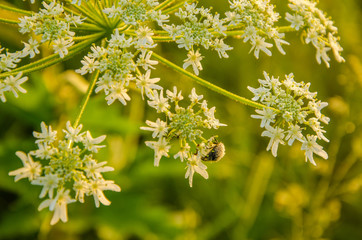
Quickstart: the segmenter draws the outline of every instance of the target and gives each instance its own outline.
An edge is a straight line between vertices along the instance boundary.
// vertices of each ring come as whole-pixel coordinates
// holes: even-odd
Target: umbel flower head
[[[316,165],[312,154],[316,154],[325,159],[329,156],[316,141],[319,140],[329,141],[324,135],[325,131],[320,123],[328,124],[329,118],[322,114],[321,110],[329,104],[316,99],[317,92],[309,92],[310,83],[299,82],[295,82],[293,74],[286,75],[284,80],[279,80],[279,78],[270,77],[264,72],[265,79],[259,80],[260,88],[247,87],[255,95],[252,100],[257,101],[269,107],[260,110],[256,110],[257,115],[251,115],[252,118],[261,119],[261,127],[266,129],[261,135],[271,138],[266,150],[271,150],[273,156],[277,156],[277,152],[279,144],[285,144],[286,140],[288,145],[292,145],[296,139],[302,143],[301,150],[305,150],[305,160],[310,162],[314,165]]]
[[[330,59],[327,53],[331,48],[337,62],[344,62],[345,60],[340,53],[343,49],[338,42],[339,38],[337,37],[338,31],[337,27],[335,27],[333,22],[330,18],[326,17],[326,14],[321,10],[316,7],[318,1],[304,0],[289,0],[290,4],[288,4],[289,8],[293,11],[294,14],[286,13],[286,17],[285,19],[291,23],[291,27],[295,28],[296,30],[303,29],[302,36],[306,44],[312,43],[316,50],[316,59],[319,64],[321,64],[322,59],[328,68],[330,65],[329,63]]]
[[[203,129],[217,129],[221,126],[227,126],[214,117],[216,107],[208,108],[206,100],[202,100],[203,95],[197,95],[194,87],[188,97],[191,103],[186,108],[179,105],[179,102],[184,99],[182,95],[175,86],[172,91],[166,90],[167,97],[163,97],[163,89],[160,92],[154,91],[153,96],[148,102],[150,106],[156,109],[158,113],[164,113],[165,117],[164,121],[159,118],[154,122],[146,120],[147,127],[141,127],[142,130],[152,131],[152,137],[158,139],[157,141],[145,141],[146,145],[154,150],[154,165],[159,166],[161,157],[169,157],[169,151],[173,142],[172,140],[177,139],[178,151],[174,156],[175,160],[177,158],[186,163],[187,170],[185,178],[189,178],[189,184],[191,188],[195,171],[206,179],[208,178],[207,167],[201,160],[205,160],[218,161],[224,154],[224,148],[218,148],[219,152],[215,154],[216,136],[211,137],[208,140],[203,137]],[[174,104],[174,111],[170,110],[170,102]],[[211,151],[215,157],[208,157]]]
[[[53,131],[51,126],[47,126],[43,121],[41,124],[41,132],[34,132],[33,135],[37,139],[35,142],[39,148],[26,154],[26,153],[19,151],[15,153],[22,161],[23,167],[13,171],[9,172],[9,176],[15,176],[15,181],[25,178],[29,180],[31,184],[42,186],[42,190],[39,197],[46,198],[39,206],[39,210],[48,207],[54,214],[50,222],[52,225],[56,223],[60,220],[64,222],[68,221],[67,212],[67,204],[78,201],[84,204],[84,196],[92,195],[97,208],[101,203],[108,206],[111,202],[105,197],[103,190],[121,191],[120,187],[111,180],[104,180],[102,173],[115,170],[112,167],[106,166],[106,162],[102,162],[98,163],[93,154],[98,152],[99,149],[105,147],[104,145],[98,145],[105,139],[105,135],[95,138],[92,137],[90,132],[81,132],[82,126],[81,124],[73,128],[68,120],[66,127],[63,131],[65,135],[63,140],[57,140],[57,131]],[[33,161],[34,158],[40,161]]]

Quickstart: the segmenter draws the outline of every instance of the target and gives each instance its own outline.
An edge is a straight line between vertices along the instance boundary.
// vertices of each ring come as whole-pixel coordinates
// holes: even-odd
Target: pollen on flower
[[[84,203],[84,196],[92,195],[97,208],[100,204],[109,205],[110,201],[106,198],[103,192],[105,190],[120,191],[120,187],[112,181],[104,179],[102,173],[115,170],[112,167],[106,166],[106,162],[102,162],[98,163],[94,156],[103,145],[98,145],[105,140],[105,135],[99,137],[93,138],[89,131],[81,132],[82,124],[73,127],[68,120],[66,127],[63,131],[65,134],[64,139],[57,139],[57,131],[53,131],[51,126],[48,127],[43,121],[41,124],[41,132],[34,132],[34,137],[37,138],[36,143],[39,148],[27,154],[23,152],[15,152],[23,164],[22,168],[9,172],[9,176],[15,176],[15,182],[23,178],[28,178],[31,184],[42,186],[42,190],[39,197],[46,198],[39,206],[39,210],[49,207],[49,210],[54,212],[51,222],[52,226],[60,220],[64,222],[68,221],[67,212],[67,204],[78,201]],[[33,156],[35,158],[40,161],[33,160]]]

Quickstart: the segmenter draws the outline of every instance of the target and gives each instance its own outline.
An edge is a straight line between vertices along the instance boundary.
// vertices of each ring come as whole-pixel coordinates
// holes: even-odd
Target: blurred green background
[[[82,79],[71,70],[80,65],[81,56],[65,63],[30,75],[30,80],[24,85],[29,92],[18,99],[10,97],[6,104],[0,102],[0,239],[100,239],[104,240],[119,239],[188,239],[298,239],[362,239],[362,166],[361,162],[362,154],[362,35],[362,2],[358,0],[321,0],[319,5],[334,21],[339,30],[345,63],[340,64],[332,59],[330,69],[316,63],[314,47],[302,44],[295,33],[287,33],[287,40],[292,44],[284,48],[288,54],[283,56],[273,48],[273,56],[269,57],[262,53],[258,61],[249,53],[250,45],[242,43],[239,39],[228,39],[224,41],[234,47],[228,59],[220,59],[215,52],[200,51],[205,57],[201,77],[234,93],[251,98],[252,94],[247,90],[247,86],[258,87],[257,79],[263,77],[262,72],[266,71],[271,75],[283,77],[293,71],[296,81],[311,82],[311,91],[318,91],[318,98],[329,103],[324,113],[332,119],[326,129],[330,143],[322,145],[329,155],[328,161],[316,157],[317,167],[305,162],[299,144],[293,147],[279,146],[277,159],[265,151],[269,139],[260,136],[259,121],[249,118],[254,110],[219,95],[160,65],[152,76],[161,78],[164,87],[178,86],[186,96],[193,87],[208,100],[209,106],[216,106],[216,117],[228,125],[216,133],[226,146],[226,155],[220,162],[208,164],[209,180],[195,175],[193,188],[189,188],[188,181],[184,179],[184,165],[177,160],[163,158],[158,168],[153,167],[153,151],[145,146],[144,141],[152,139],[150,134],[138,130],[147,118],[153,122],[157,117],[153,111],[147,108],[136,92],[131,92],[132,101],[125,107],[118,102],[108,107],[103,95],[93,96],[82,120],[85,129],[90,129],[95,137],[107,133],[106,143],[108,147],[98,154],[99,161],[106,161],[117,170],[104,176],[113,180],[122,187],[122,193],[104,192],[113,204],[96,209],[92,198],[88,197],[85,204],[75,203],[69,205],[69,221],[50,227],[49,222],[52,215],[45,210],[38,212],[40,188],[24,180],[15,183],[7,172],[21,167],[21,161],[14,155],[19,149],[26,152],[35,149],[32,131],[39,131],[41,120],[60,129],[68,119],[74,119],[83,94]],[[2,46],[14,50],[21,49],[25,40],[13,26],[0,24],[0,39]],[[166,45],[161,44],[156,51],[181,66],[186,56],[185,51],[179,50],[174,44]],[[227,1],[204,1],[200,5],[213,6],[215,10],[221,12],[225,10]],[[284,17],[287,1],[273,1]],[[21,1],[8,1],[22,8],[29,8],[29,3]],[[15,18],[9,12],[1,11],[2,18]]]

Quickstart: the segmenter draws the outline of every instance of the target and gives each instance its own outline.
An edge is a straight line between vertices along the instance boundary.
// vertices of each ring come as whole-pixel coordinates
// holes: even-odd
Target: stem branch
[[[249,106],[260,109],[267,108],[274,110],[274,111],[278,112],[278,110],[253,101],[237,95],[217,86],[187,71],[173,63],[153,52],[152,56],[156,59],[160,61],[160,62],[185,75],[197,82],[197,83],[210,89],[213,91],[223,95],[231,99]]]

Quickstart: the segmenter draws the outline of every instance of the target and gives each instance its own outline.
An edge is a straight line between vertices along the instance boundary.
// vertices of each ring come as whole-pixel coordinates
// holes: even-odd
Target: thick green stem
[[[16,20],[12,20],[1,18],[0,19],[0,23],[15,24],[17,25],[20,21]]]
[[[260,109],[267,108],[271,109],[277,112],[278,112],[278,110],[250,100],[243,97],[237,95],[217,86],[211,83],[210,83],[203,79],[187,71],[173,63],[153,52],[152,56],[156,59],[160,61],[162,63],[183,74],[187,76],[198,83],[199,84],[208,88],[215,92],[216,92],[236,101],[252,107]]]
[[[0,9],[2,9],[18,13],[30,16],[32,15],[32,12],[23,10],[16,8],[11,7],[3,4],[0,4]]]

